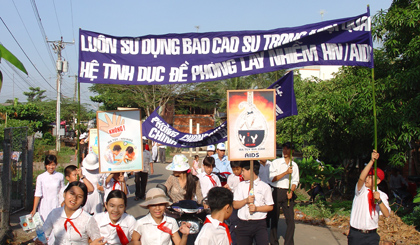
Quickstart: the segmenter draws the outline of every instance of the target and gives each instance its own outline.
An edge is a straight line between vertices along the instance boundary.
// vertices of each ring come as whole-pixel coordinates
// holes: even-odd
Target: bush
[[[307,190],[311,187],[312,184],[317,183],[321,184],[322,187],[326,186],[327,181],[333,178],[340,178],[344,170],[343,167],[333,167],[332,165],[323,163],[310,157],[309,158],[297,159],[295,161],[299,167],[300,181],[302,187]]]
[[[350,216],[352,204],[352,201],[338,201],[331,203],[330,203],[320,200],[310,205],[302,204],[296,204],[298,205],[294,206],[302,212],[311,217],[320,219],[321,218],[331,218],[334,216]]]

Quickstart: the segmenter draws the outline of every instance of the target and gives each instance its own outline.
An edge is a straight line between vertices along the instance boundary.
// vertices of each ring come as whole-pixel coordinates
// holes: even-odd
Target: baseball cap
[[[217,149],[220,150],[226,150],[225,143],[221,143],[217,144]]]
[[[384,171],[379,168],[377,168],[377,176],[381,181],[384,180],[385,176]],[[374,175],[374,168],[371,168],[368,174],[369,175]]]
[[[207,147],[207,151],[215,151],[215,146],[213,145],[208,145]]]

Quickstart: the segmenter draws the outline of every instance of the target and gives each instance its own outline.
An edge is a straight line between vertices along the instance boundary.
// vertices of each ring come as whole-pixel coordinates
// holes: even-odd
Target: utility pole
[[[61,95],[61,82],[62,74],[63,72],[67,72],[68,67],[67,62],[62,60],[61,52],[65,47],[66,44],[74,44],[74,40],[73,42],[65,42],[63,41],[63,37],[61,37],[61,40],[57,41],[48,41],[47,39],[47,42],[52,43],[52,47],[55,53],[57,53],[57,60],[56,64],[57,74],[57,97],[56,118],[56,148],[57,154],[60,150],[60,133],[61,123],[60,117]]]

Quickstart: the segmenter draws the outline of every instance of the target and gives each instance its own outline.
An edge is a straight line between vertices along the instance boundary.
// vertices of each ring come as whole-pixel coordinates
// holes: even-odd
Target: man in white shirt
[[[294,233],[295,229],[294,212],[294,193],[299,183],[299,169],[296,163],[292,161],[291,164],[291,156],[295,146],[289,142],[282,144],[283,159],[282,157],[273,161],[270,166],[269,180],[271,181],[271,185],[274,189],[272,195],[273,195],[274,205],[273,211],[269,213],[270,223],[270,244],[275,245],[279,245],[277,232],[278,228],[278,223],[280,212],[280,207],[282,208],[286,221],[287,226],[285,240],[285,245],[290,245],[294,244]],[[289,181],[289,175],[291,175],[291,181]],[[289,193],[289,186],[291,187],[291,191]]]

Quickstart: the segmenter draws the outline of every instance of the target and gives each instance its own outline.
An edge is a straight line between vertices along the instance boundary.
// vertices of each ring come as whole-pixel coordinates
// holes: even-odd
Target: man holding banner
[[[269,178],[272,183],[270,184],[274,189],[272,195],[273,195],[274,205],[273,211],[269,215],[270,221],[270,244],[274,245],[278,245],[278,223],[280,212],[280,208],[282,208],[286,221],[287,226],[285,240],[285,245],[294,245],[295,220],[294,222],[294,193],[299,183],[299,169],[296,163],[292,161],[291,157],[290,157],[294,149],[294,145],[289,142],[282,144],[283,158],[280,158],[273,161],[270,166],[270,171]],[[291,180],[289,177],[291,174]]]

